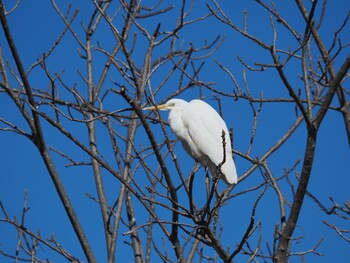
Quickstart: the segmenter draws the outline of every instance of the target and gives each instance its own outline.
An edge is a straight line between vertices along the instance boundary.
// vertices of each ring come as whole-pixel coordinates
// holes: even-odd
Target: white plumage
[[[208,168],[214,177],[217,173],[217,168],[219,164],[223,162],[223,149],[222,131],[225,131],[225,155],[226,159],[221,168],[222,178],[227,184],[237,184],[237,179],[236,168],[232,156],[231,142],[227,126],[219,114],[208,104],[201,100],[196,99],[189,102],[181,99],[170,99],[167,103],[153,107],[144,108],[147,110],[152,110],[157,109],[170,111],[168,120],[172,130],[179,139],[187,152],[191,157],[199,162],[203,166]]]

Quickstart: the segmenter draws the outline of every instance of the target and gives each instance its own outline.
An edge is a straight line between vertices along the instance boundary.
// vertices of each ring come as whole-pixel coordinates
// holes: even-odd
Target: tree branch
[[[34,136],[33,140],[41,155],[53,182],[72,225],[79,240],[82,248],[84,251],[85,255],[89,262],[96,262],[94,255],[76,214],[68,196],[65,190],[62,182],[56,170],[53,162],[46,146],[41,127],[39,116],[35,110],[36,108],[36,103],[32,94],[32,90],[29,82],[24,70],[22,63],[11,34],[7,21],[3,1],[0,1],[0,17],[2,26],[9,46],[16,64],[28,97],[34,122],[34,125],[28,123],[32,129],[32,132]]]

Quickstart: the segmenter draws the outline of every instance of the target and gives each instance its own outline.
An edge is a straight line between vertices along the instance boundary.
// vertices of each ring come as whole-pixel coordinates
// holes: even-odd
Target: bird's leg
[[[220,196],[220,195],[219,191],[217,187],[215,187],[215,192],[216,198],[217,200]],[[217,181],[219,181],[218,179]]]
[[[206,169],[206,177],[205,181],[206,187],[207,200],[209,199],[210,189],[210,179],[208,171],[208,169]]]
[[[193,211],[196,210],[196,207],[193,200],[193,185],[194,177],[196,170],[192,169],[191,173],[189,177],[188,192],[189,196],[190,208],[190,212],[193,216]]]
[[[216,187],[218,183],[219,179],[220,178],[224,178],[225,175],[222,173],[221,168],[226,161],[226,134],[224,130],[222,130],[222,136],[221,134],[222,139],[223,153],[223,158],[222,162],[219,163],[216,167],[215,180],[213,180],[214,184],[213,183],[213,188],[215,191],[216,197],[217,199],[221,196],[220,195]]]
[[[218,184],[220,178],[218,177],[213,177],[213,181],[212,186],[210,191],[208,191],[209,193],[209,197],[208,195],[207,201],[205,205],[201,211],[200,213],[202,213],[201,221],[204,221],[204,218],[209,214],[210,210],[210,204],[214,195],[215,191],[216,193],[216,188]]]
[[[222,164],[223,165],[226,161],[226,141],[225,137],[226,135],[224,130],[222,130],[222,136],[221,134],[222,139],[223,153],[223,158],[222,162],[217,165],[216,169],[215,174],[212,174],[213,178],[213,182],[212,187],[210,193],[209,190],[209,181],[207,169],[206,170],[206,183],[207,197],[207,201],[200,213],[203,213],[202,218],[203,221],[205,217],[209,212],[210,210],[210,204],[213,197],[214,193],[216,193],[216,197],[220,196],[217,190],[217,185],[219,181],[220,177],[224,176],[221,171]]]
[[[202,221],[205,217],[205,211],[208,206],[209,209],[208,199],[209,201],[210,191],[210,179],[209,172],[208,168],[205,168],[205,181],[206,191],[207,201],[203,208],[199,210],[199,212],[198,214],[201,219],[199,220]]]

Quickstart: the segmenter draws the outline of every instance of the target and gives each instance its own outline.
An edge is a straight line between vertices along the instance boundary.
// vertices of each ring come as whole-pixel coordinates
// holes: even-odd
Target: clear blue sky
[[[49,176],[37,151],[28,139],[8,132],[0,132],[0,198],[10,216],[20,216],[23,203],[24,190],[28,192],[28,205],[30,209],[27,213],[25,225],[34,232],[39,231],[42,237],[48,238],[53,234],[66,249],[74,255],[84,258]],[[341,115],[336,112],[329,111],[319,132],[317,151],[309,188],[326,206],[331,206],[330,197],[340,204],[349,201],[349,151]],[[240,56],[248,63],[260,62],[265,63],[271,62],[268,54],[227,27],[212,18],[186,28],[179,36],[185,49],[192,42],[198,46],[219,36],[226,36],[222,46],[207,60],[200,77],[204,81],[216,82],[215,88],[231,94],[234,87],[228,76],[220,70],[212,59],[216,59],[229,68],[243,88],[243,66],[235,57]],[[22,1],[16,11],[8,17],[13,36],[26,69],[49,49],[63,29],[63,24],[49,1]],[[310,199],[306,198],[294,237],[305,236],[293,246],[293,251],[311,250],[322,236],[324,240],[317,251],[325,256],[306,255],[306,262],[341,262],[350,257],[349,243],[344,242],[337,234],[321,222],[325,220],[342,228],[348,228],[350,223],[333,216],[328,216]],[[97,204],[87,197],[85,192],[96,196],[91,168],[65,168],[67,161],[52,153],[59,172],[99,262],[106,261],[103,229]],[[257,131],[251,156],[258,157],[265,153],[287,130],[296,118],[293,104],[264,104],[259,118]],[[260,192],[256,191],[231,200],[221,212],[221,219],[225,230],[221,240],[225,246],[235,247],[249,223],[251,208]],[[77,83],[78,90],[84,93],[85,86],[76,71],[86,72],[83,61],[78,56],[77,45],[69,32],[47,63],[52,73],[64,70],[63,77],[68,84]],[[247,102],[223,98],[223,115],[229,128],[233,128],[235,149],[245,153],[248,149],[252,126],[252,110]],[[261,7],[253,1],[226,1],[221,4],[222,8],[239,26],[243,26],[243,10],[248,9],[248,31],[271,44],[272,38],[269,17]],[[283,175],[285,169],[290,169],[298,159],[303,158],[306,135],[305,127],[302,123],[293,136],[268,162],[275,177]],[[274,71],[262,73],[247,72],[247,79],[252,96],[257,97],[263,92],[265,98],[289,97]],[[263,240],[271,242],[274,225],[279,222],[276,195],[270,188],[258,206],[256,220],[261,220]],[[328,2],[326,15],[320,33],[328,48],[335,29],[340,26],[350,7],[349,2],[337,0]],[[44,123],[45,136],[49,146],[53,146],[81,161],[89,161],[88,157],[53,129]],[[28,130],[16,107],[4,94],[0,93],[0,117],[13,121],[18,126]],[[18,236],[13,227],[0,223],[0,247],[3,251],[14,252]],[[73,1],[73,9],[80,8],[78,17],[73,25],[80,37],[84,39],[80,22],[88,23],[93,5],[88,1]],[[301,16],[296,11],[295,3],[276,4],[292,26],[303,32]],[[110,31],[101,27],[93,40],[96,47],[99,43],[108,50],[114,45]],[[129,241],[129,237],[119,235],[116,256],[126,258],[125,262],[132,262],[131,248],[123,242]],[[47,81],[42,71],[36,68],[29,76],[33,88],[47,89]],[[117,197],[118,181],[105,171],[104,178],[109,201]],[[250,177],[235,188],[234,193],[252,187],[264,180],[257,169]],[[191,170],[193,162],[178,144],[175,149],[185,175]],[[301,74],[300,65],[294,64],[287,69],[291,82],[295,87],[303,88],[303,84],[297,77]],[[174,77],[167,83],[165,88],[156,96],[156,100],[161,101],[177,88],[179,80]],[[179,8],[178,1],[172,1],[177,7],[163,17],[162,26],[166,29],[175,23]],[[70,131],[80,139],[87,143],[87,133],[84,125],[66,123]],[[110,143],[102,139],[107,135],[100,133],[97,138],[104,156],[113,160]],[[104,108],[113,111],[127,106],[118,98],[112,96],[104,103]],[[288,36],[283,35],[280,24],[276,23],[278,33],[278,46],[282,49],[294,44]],[[203,1],[196,1],[191,19],[208,12]],[[250,167],[250,163],[235,155],[239,177]],[[95,52],[96,65],[94,74],[99,75],[104,61],[104,56]],[[218,106],[210,90],[203,89],[203,97],[218,110]],[[195,88],[180,95],[185,99],[199,98],[199,89]],[[0,43],[5,58],[10,58],[9,50],[1,30]],[[135,144],[148,146],[144,132],[140,128]],[[160,72],[151,79],[153,89],[162,80]],[[140,58],[135,60],[141,65],[144,52],[143,46],[137,46]],[[141,212],[137,215],[138,223],[146,222],[148,216]],[[155,56],[166,53],[169,47],[163,47],[155,51]],[[350,35],[342,34],[343,43],[349,43]],[[159,126],[152,125],[157,135],[162,136]],[[110,80],[120,82],[120,76],[110,76]],[[50,259],[57,262],[63,260],[53,254]],[[155,28],[155,23],[143,24],[150,29]],[[105,89],[113,87],[113,83],[107,80]],[[239,255],[236,262],[244,262],[245,257]],[[64,10],[68,2],[63,3],[56,2]],[[338,61],[344,62],[346,51]],[[10,262],[4,258],[0,255],[0,262]],[[142,186],[142,173],[137,178]],[[14,1],[6,1],[8,9]],[[262,248],[267,255],[266,244],[262,244]],[[170,156],[166,161],[173,168]],[[297,256],[292,262],[301,262]],[[196,183],[204,185],[198,177]],[[295,171],[302,170],[300,163]],[[197,175],[204,175],[203,168]],[[167,119],[167,112],[161,116]],[[14,67],[12,59],[8,62]],[[123,226],[121,232],[128,230]],[[17,85],[12,78],[12,85]],[[288,185],[281,185],[285,190]],[[291,202],[290,192],[287,197]]]

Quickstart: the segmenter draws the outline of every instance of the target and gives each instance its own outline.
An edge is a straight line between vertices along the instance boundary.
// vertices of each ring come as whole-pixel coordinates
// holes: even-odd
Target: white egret
[[[169,110],[169,114],[168,121],[172,130],[181,142],[184,148],[190,156],[210,171],[213,177],[216,177],[218,167],[221,163],[221,178],[229,185],[237,183],[237,177],[235,164],[232,157],[231,141],[227,127],[224,121],[218,113],[208,104],[201,100],[195,99],[189,102],[181,99],[172,99],[164,104],[145,108],[143,110]],[[223,163],[224,157],[223,152],[224,149],[222,135],[224,130],[225,138],[225,162]]]

